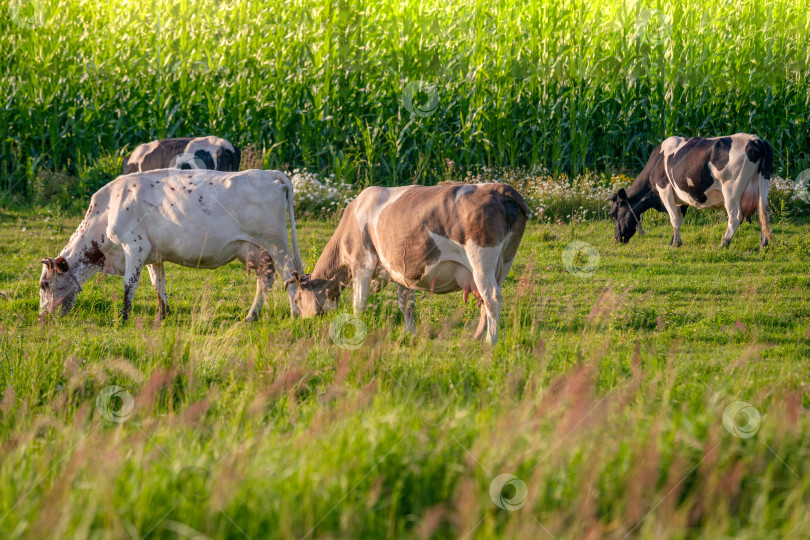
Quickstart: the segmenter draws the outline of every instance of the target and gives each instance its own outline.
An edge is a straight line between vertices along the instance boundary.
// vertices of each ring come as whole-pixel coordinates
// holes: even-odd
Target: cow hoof
[[[258,320],[258,316],[254,313],[252,313],[247,316],[244,320],[245,323],[252,323],[257,321]]]

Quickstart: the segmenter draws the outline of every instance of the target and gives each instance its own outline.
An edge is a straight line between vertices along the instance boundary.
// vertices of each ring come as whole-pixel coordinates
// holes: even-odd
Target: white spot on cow
[[[455,202],[458,203],[461,198],[472,194],[476,189],[476,185],[465,185],[457,190],[455,198]]]

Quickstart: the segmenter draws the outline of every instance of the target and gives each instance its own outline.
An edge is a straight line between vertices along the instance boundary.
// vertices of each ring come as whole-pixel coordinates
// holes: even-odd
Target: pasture
[[[436,3],[413,0],[154,1],[6,0],[0,3],[0,386],[0,538],[457,539],[795,539],[810,537],[810,297],[810,100],[810,11],[801,0],[560,0],[452,0]],[[498,344],[493,348],[470,338],[480,311],[458,293],[442,296],[417,293],[416,333],[406,335],[393,286],[374,296],[360,319],[350,316],[350,294],[344,293],[337,311],[319,319],[291,319],[288,301],[278,281],[258,323],[244,324],[256,284],[236,262],[211,272],[166,265],[171,315],[157,324],[155,293],[143,275],[128,325],[121,325],[122,279],[97,275],[87,282],[70,315],[38,322],[40,259],[57,256],[78,224],[93,193],[121,172],[121,158],[139,144],[159,138],[210,135],[226,138],[242,149],[241,168],[281,169],[304,180],[295,195],[298,237],[304,264],[311,270],[348,201],[369,185],[433,184],[441,180],[505,181],[523,193],[533,213],[505,289]],[[634,179],[656,146],[668,136],[708,136],[753,132],[774,147],[770,199],[774,243],[759,251],[759,224],[742,223],[728,249],[717,249],[727,224],[723,212],[689,211],[682,229],[683,247],[669,248],[672,227],[665,215],[647,212],[644,235],[617,245],[605,198]]]
[[[810,344],[810,233],[803,219],[774,221],[775,246],[760,254],[758,226],[743,224],[728,251],[716,248],[725,226],[721,212],[687,216],[682,249],[667,246],[672,229],[662,215],[648,220],[647,235],[618,246],[609,220],[529,225],[512,274],[506,281],[500,341],[493,350],[469,337],[479,312],[458,293],[445,296],[417,294],[417,333],[405,336],[393,286],[373,298],[362,320],[368,334],[342,334],[357,350],[337,346],[328,328],[350,309],[345,295],[337,312],[321,320],[290,320],[287,299],[278,283],[260,322],[242,325],[255,285],[237,263],[212,272],[167,266],[169,295],[174,311],[162,325],[154,325],[154,292],[143,277],[128,327],[117,325],[123,280],[110,277],[91,278],[68,317],[42,326],[37,323],[39,258],[58,253],[81,217],[49,210],[3,211],[0,232],[2,258],[0,401],[0,533],[1,537],[142,538],[801,538],[810,534],[807,516],[810,445],[807,416]],[[335,217],[299,220],[299,242],[309,269],[334,228]],[[562,259],[565,247],[578,239],[598,251],[599,261],[573,259],[585,277],[566,271]],[[737,438],[723,424],[724,410],[738,400],[755,407],[736,414]]]

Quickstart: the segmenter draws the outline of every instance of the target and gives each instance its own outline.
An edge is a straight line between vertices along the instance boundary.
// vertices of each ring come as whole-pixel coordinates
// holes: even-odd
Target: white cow
[[[288,278],[302,268],[297,242],[293,204],[293,188],[288,177],[279,171],[252,170],[241,172],[163,169],[120,176],[94,194],[85,217],[59,256],[41,260],[44,266],[40,281],[40,313],[54,313],[58,307],[63,315],[71,309],[84,282],[97,272],[124,276],[124,300],[122,319],[127,320],[143,266],[147,267],[158,296],[158,316],[162,319],[168,312],[164,263],[169,262],[189,267],[215,269],[237,258],[257,273],[257,290],[247,321],[259,318],[264,294],[272,285],[276,267]],[[294,300],[295,290],[288,290],[293,316],[299,312]],[[288,246],[286,221],[289,214],[293,254]]]

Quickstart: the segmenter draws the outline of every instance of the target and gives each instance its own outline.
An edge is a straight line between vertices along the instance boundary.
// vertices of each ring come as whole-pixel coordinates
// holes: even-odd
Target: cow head
[[[40,289],[40,314],[54,314],[57,308],[61,308],[61,315],[67,314],[73,306],[81,287],[66,259],[60,256],[55,259],[47,258],[42,259],[43,269],[39,283]]]
[[[330,280],[322,279],[313,279],[307,274],[301,275],[292,271],[293,277],[285,281],[285,289],[294,283],[298,286],[294,298],[294,302],[299,307],[302,318],[309,318],[322,314],[335,308],[336,304],[337,296],[340,292],[335,293],[336,288]]]
[[[635,233],[639,224],[638,216],[634,212],[631,206],[624,187],[610,197],[611,206],[609,214],[614,223],[614,238],[617,242],[628,243],[630,239]]]

